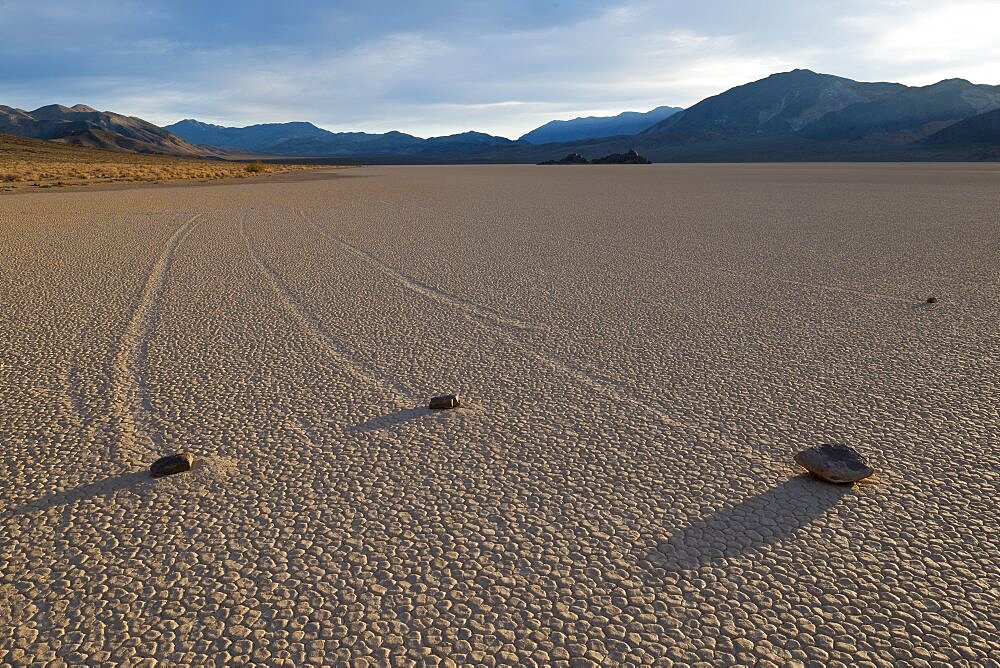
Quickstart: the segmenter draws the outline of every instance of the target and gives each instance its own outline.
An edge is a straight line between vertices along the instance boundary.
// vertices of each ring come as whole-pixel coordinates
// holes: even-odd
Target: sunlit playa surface
[[[998,329],[1000,318],[1000,173],[990,165],[571,166],[370,167],[206,185],[33,192],[0,195],[0,481],[0,663],[109,663],[318,665],[352,661],[599,665],[668,663],[862,665],[983,665],[997,656]],[[801,449],[837,441],[861,451],[877,473],[854,486],[830,485],[804,475],[791,458]],[[147,468],[159,456],[182,450],[195,455],[192,471],[152,480]],[[430,396],[458,392],[464,407],[436,412],[424,408]]]

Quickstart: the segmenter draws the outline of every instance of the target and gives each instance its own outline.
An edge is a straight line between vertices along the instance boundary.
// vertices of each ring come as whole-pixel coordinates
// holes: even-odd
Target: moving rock
[[[431,398],[429,404],[429,409],[451,409],[460,407],[459,396],[452,394],[436,396]]]
[[[826,444],[808,449],[795,455],[794,460],[814,476],[825,481],[838,484],[852,483],[872,475],[874,471],[856,450],[844,444]]]
[[[150,473],[152,477],[161,477],[175,474],[191,470],[193,463],[193,456],[189,453],[184,452],[166,456],[155,461],[150,468]]]

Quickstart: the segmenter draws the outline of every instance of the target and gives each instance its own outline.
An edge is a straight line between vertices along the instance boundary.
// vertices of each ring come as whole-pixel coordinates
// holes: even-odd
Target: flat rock
[[[150,467],[150,473],[152,477],[161,477],[175,474],[191,470],[193,463],[193,456],[189,453],[184,452],[165,456],[155,461]]]
[[[429,402],[429,409],[449,409],[458,408],[460,404],[458,396],[453,394],[449,394],[432,397]]]
[[[828,482],[840,484],[851,483],[871,476],[874,472],[857,451],[847,445],[830,443],[807,449],[796,454],[794,460],[816,477]]]

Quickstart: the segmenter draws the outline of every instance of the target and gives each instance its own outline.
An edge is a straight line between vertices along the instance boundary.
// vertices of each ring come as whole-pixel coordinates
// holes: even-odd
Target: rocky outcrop
[[[633,149],[625,153],[619,153],[611,154],[589,161],[578,153],[572,153],[559,160],[551,160],[539,163],[542,165],[560,165],[583,164],[651,164],[651,161],[646,158]]]
[[[550,160],[538,163],[542,165],[556,165],[579,164],[589,164],[588,160],[578,153],[572,153],[559,160]]]
[[[623,154],[617,153],[594,159],[591,164],[651,164],[651,161],[646,158],[633,149]]]

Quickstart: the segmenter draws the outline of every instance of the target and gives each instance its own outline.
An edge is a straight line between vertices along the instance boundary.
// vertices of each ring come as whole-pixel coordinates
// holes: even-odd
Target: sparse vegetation
[[[267,172],[267,167],[262,161],[258,160],[258,161],[245,165],[245,171],[253,174]]]
[[[249,163],[184,158],[159,155],[137,154],[65,145],[61,143],[0,134],[0,191],[32,187],[46,188],[67,185],[124,182],[153,182],[173,180],[210,180],[228,178],[243,178],[266,174],[312,169],[309,165],[266,164],[260,161]]]

